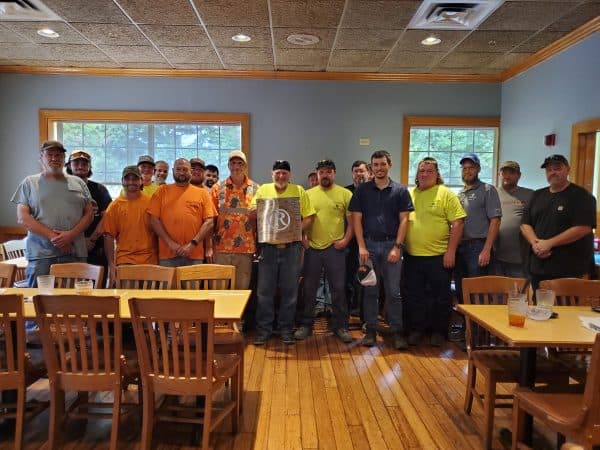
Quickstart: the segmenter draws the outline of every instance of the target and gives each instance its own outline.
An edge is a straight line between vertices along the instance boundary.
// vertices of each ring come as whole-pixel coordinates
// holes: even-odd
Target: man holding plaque
[[[298,289],[298,281],[301,270],[302,248],[301,244],[303,233],[312,224],[315,212],[305,191],[301,186],[289,183],[291,167],[288,161],[278,160],[273,164],[272,176],[273,182],[264,184],[257,190],[251,205],[256,207],[259,250],[259,267],[258,276],[255,345],[264,345],[272,333],[275,314],[274,297],[278,286],[281,297],[278,314],[278,328],[282,340],[286,345],[295,343],[293,331]]]

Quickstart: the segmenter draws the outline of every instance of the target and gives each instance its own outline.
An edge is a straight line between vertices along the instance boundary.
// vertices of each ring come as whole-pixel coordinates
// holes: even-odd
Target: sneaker
[[[283,343],[287,345],[294,344],[296,340],[295,341],[294,334],[290,331],[282,331],[281,334],[281,339]]]
[[[430,342],[432,346],[437,347],[441,347],[445,342],[445,338],[442,334],[438,333],[434,333],[431,337],[431,341]]]
[[[352,336],[347,329],[343,328],[339,328],[339,329],[334,330],[334,335],[344,343],[350,343],[354,340]]]
[[[365,334],[362,339],[361,341],[361,345],[364,346],[371,347],[375,345],[376,343],[376,330],[367,328]]]
[[[423,336],[421,332],[415,331],[414,331],[409,334],[408,340],[408,344],[412,346],[415,346],[420,344]]]
[[[269,338],[269,335],[265,333],[257,333],[254,338],[254,345],[265,345],[267,342]]]
[[[404,350],[408,349],[408,343],[404,336],[400,333],[396,333],[394,336],[393,341],[393,345],[394,349],[399,350]]]
[[[308,336],[312,335],[312,328],[307,326],[300,326],[295,332],[293,336],[295,340],[303,340],[307,338]]]

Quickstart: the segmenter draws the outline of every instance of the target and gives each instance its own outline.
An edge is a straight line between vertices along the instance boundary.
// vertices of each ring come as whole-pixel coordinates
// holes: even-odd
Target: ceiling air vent
[[[56,14],[46,6],[40,0],[0,0],[0,21],[51,21],[62,20],[61,17]]]
[[[409,24],[408,28],[417,29],[437,29],[460,30],[471,30],[476,28],[494,11],[505,1],[503,0],[475,0],[467,2],[459,0],[424,0]]]

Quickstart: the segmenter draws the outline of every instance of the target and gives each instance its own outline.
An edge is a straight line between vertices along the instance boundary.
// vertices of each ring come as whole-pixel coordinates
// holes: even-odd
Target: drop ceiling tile
[[[86,61],[109,60],[110,58],[94,46],[90,45],[58,44],[41,44],[41,45],[47,53],[51,59],[69,60],[78,61]]]
[[[46,60],[26,59],[0,59],[0,66],[12,65],[19,66],[34,66],[47,67],[62,66],[62,61],[61,64],[57,64],[57,61]]]
[[[200,24],[197,16],[188,0],[117,0],[125,11],[136,23],[153,24],[178,25],[187,25]]]
[[[10,29],[3,27],[0,23],[0,43],[32,43],[26,37],[20,34],[16,33]]]
[[[217,48],[222,47],[253,47],[264,48],[272,46],[271,33],[269,27],[216,27],[210,26],[208,28],[208,32],[214,43]],[[244,34],[252,38],[250,42],[237,42],[232,40],[232,36],[240,33]]]
[[[490,31],[486,30],[482,31],[475,30],[470,34],[456,47],[455,51],[464,52],[478,52],[505,53],[521,43],[531,36],[533,32],[527,31]]]
[[[122,62],[119,67],[125,68],[136,69],[164,69],[168,70],[173,68],[167,63],[153,62],[149,63],[145,62]]]
[[[427,52],[446,52],[450,50],[468,34],[468,31],[450,30],[417,30],[409,29],[404,32],[394,51]],[[434,36],[441,39],[441,43],[436,45],[430,46],[423,45],[421,41],[430,36]]]
[[[370,50],[390,50],[394,45],[402,33],[400,30],[361,29],[341,28],[339,32],[336,43],[336,50],[345,49]]]
[[[67,21],[80,22],[109,23],[131,23],[128,19],[112,0],[43,0],[43,3],[53,11]]]
[[[543,31],[534,35],[529,39],[525,41],[520,45],[513,50],[520,53],[530,52],[534,53],[544,48],[553,42],[559,39],[568,33],[566,31],[558,32],[551,32]]]
[[[282,66],[278,66],[277,71],[292,72],[321,72],[325,71],[324,67],[319,65],[319,66],[292,65],[291,65],[286,65]]]
[[[330,72],[339,72],[354,73],[352,72],[361,73],[373,73],[378,72],[380,66],[362,66],[344,67],[340,67],[328,66],[327,71]]]
[[[346,9],[341,27],[346,28],[402,29],[406,27],[412,18],[417,9],[420,5],[421,1],[359,0],[348,0]]]
[[[434,67],[441,68],[470,68],[485,67],[495,58],[496,54],[486,53],[458,52],[452,52]]]
[[[163,45],[168,46],[209,46],[210,42],[203,28],[199,25],[140,25],[140,28],[155,45],[159,46]]]
[[[280,49],[284,48],[297,49],[331,49],[335,38],[336,29],[330,28],[274,28],[274,32],[275,46]],[[287,41],[287,37],[293,34],[306,34],[313,35],[319,38],[319,40],[316,44],[304,46],[293,44]]]
[[[273,27],[301,27],[324,28],[334,28],[338,26],[343,9],[344,1],[340,0],[270,0]]]
[[[269,27],[269,20],[267,0],[245,0],[242,2],[235,0],[207,1],[205,0],[193,0],[205,24],[212,26],[238,26],[265,27]]]
[[[243,65],[231,64],[226,66],[226,70],[247,71],[274,71],[275,69],[273,65],[271,64],[244,65]]]
[[[233,64],[238,65],[254,65],[273,64],[273,53],[271,49],[257,48],[220,48],[219,53],[224,64],[228,66]]]
[[[430,72],[430,69],[426,67],[415,67],[411,68],[405,67],[386,67],[385,70],[381,69],[380,68],[379,73],[401,74],[405,73],[412,74],[418,73],[419,74],[425,74]]]
[[[319,67],[321,71],[326,67],[329,57],[330,52],[325,50],[311,49],[276,49],[277,61],[277,66],[278,70],[282,66],[306,66]]]
[[[496,58],[488,67],[494,69],[507,69],[519,63],[533,54],[534,53],[507,53]]]
[[[100,48],[115,60],[121,63],[146,62],[152,63],[154,62],[165,63],[164,59],[151,45],[145,46],[105,45],[101,45]]]
[[[479,30],[538,30],[554,22],[566,12],[574,6],[573,3],[560,2],[534,1],[507,1],[479,26]]]
[[[431,69],[430,73],[439,74],[449,74],[472,75],[493,75],[501,73],[503,69],[479,68],[449,68],[438,67]]]
[[[600,1],[589,1],[578,6],[574,9],[570,11],[547,28],[547,31],[571,31],[600,15]]]
[[[64,60],[61,62],[61,66],[71,67],[92,68],[116,68],[120,66],[112,61],[74,61]]]
[[[348,50],[333,50],[329,65],[338,67],[349,66],[377,66],[381,65],[388,53],[387,51]]]
[[[3,22],[5,26],[15,32],[24,36],[32,42],[41,43],[49,43],[82,44],[89,44],[89,42],[76,31],[67,24],[63,22],[51,21],[46,21],[44,22]],[[55,39],[43,37],[37,34],[37,31],[42,28],[49,28],[59,33],[59,37]]]
[[[384,68],[413,67],[428,67],[440,60],[445,54],[444,52],[419,52],[393,51],[384,64]]]
[[[222,66],[217,56],[212,47],[170,47],[162,46],[160,49],[165,56],[172,64],[179,63],[179,64],[184,63],[204,64]]]
[[[215,64],[195,63],[172,63],[176,69],[195,70],[223,70],[223,67],[219,64],[217,67]]]
[[[54,58],[49,56],[45,48],[38,44],[31,44],[27,43],[16,45],[13,43],[0,43],[0,58],[6,59],[41,60],[49,60]]]
[[[143,34],[132,24],[106,24],[84,23],[73,23],[73,26],[83,34],[88,39],[96,44],[117,45],[149,45],[149,42]]]

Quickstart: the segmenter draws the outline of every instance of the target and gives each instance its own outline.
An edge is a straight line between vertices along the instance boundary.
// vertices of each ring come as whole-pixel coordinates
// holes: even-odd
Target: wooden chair
[[[552,289],[556,295],[556,305],[567,306],[590,306],[593,304],[600,305],[600,280],[590,280],[574,278],[562,278],[558,279],[540,281],[540,288],[547,289]]]
[[[26,243],[26,239],[21,239],[19,240],[13,240],[7,241],[3,243],[4,252],[6,259],[14,259],[26,256],[25,255]]]
[[[0,263],[0,288],[8,288],[13,286],[15,276],[17,267],[13,264]]]
[[[175,268],[158,266],[149,264],[143,264],[141,265],[122,265],[117,267],[117,288],[122,289],[172,289],[173,281],[175,274]]]
[[[200,290],[204,289],[225,290],[231,290],[235,289],[235,276],[236,270],[235,266],[229,265],[207,264],[199,264],[197,265],[176,267],[176,289],[191,289]]]
[[[94,288],[101,288],[100,283],[103,278],[104,270],[103,266],[98,266],[85,263],[63,263],[59,264],[54,264],[50,266],[50,275],[55,275],[55,288],[74,288],[75,282],[79,280],[92,280],[94,283]]]
[[[147,299],[130,298],[129,303],[141,368],[144,403],[140,449],[145,450],[151,449],[153,424],[157,420],[202,424],[202,449],[208,449],[210,432],[231,413],[233,432],[237,432],[239,413],[240,383],[236,380],[241,376],[239,355],[218,355],[214,353],[214,302],[209,300]],[[169,405],[165,402],[155,413],[154,394],[205,396],[204,408]],[[213,395],[231,379],[230,398],[221,404],[213,404]],[[178,414],[183,408],[192,410],[193,414]],[[156,332],[153,322],[158,325]]]
[[[112,420],[110,450],[117,450],[119,425],[122,407],[121,402],[121,391],[124,361],[121,349],[121,322],[119,312],[119,298],[81,295],[39,295],[34,297],[34,305],[43,345],[44,358],[48,369],[50,393],[50,414],[48,448],[56,448],[60,425],[67,416],[78,417],[94,416]],[[110,391],[113,395],[113,403],[88,403],[87,391]],[[81,393],[76,401],[65,411],[65,391],[76,391]],[[90,409],[110,408],[110,412],[92,414]]]
[[[489,332],[467,318],[466,323],[466,339],[468,355],[468,370],[464,410],[468,414],[470,414],[474,397],[484,410],[484,445],[487,450],[491,448],[493,430],[494,412],[495,408],[508,408],[513,405],[509,402],[513,395],[496,393],[496,383],[518,383],[520,371],[520,356],[519,351],[508,347]],[[509,292],[517,287],[520,293],[525,289],[526,279],[495,276],[482,276],[484,277],[466,278],[462,280],[463,298],[464,304],[506,304]],[[566,369],[560,370],[545,358],[540,357],[537,361],[537,381],[546,382],[556,382],[568,384],[568,374]],[[483,393],[477,390],[477,372],[482,374],[485,380]]]
[[[600,445],[600,334],[596,334],[595,342],[592,351],[591,363],[583,393],[539,391],[525,388],[517,388],[514,393],[513,416],[513,449],[517,448],[523,437],[524,418],[526,413],[531,415],[559,434],[568,437],[569,441],[580,445],[585,449],[591,450],[593,446]]]

